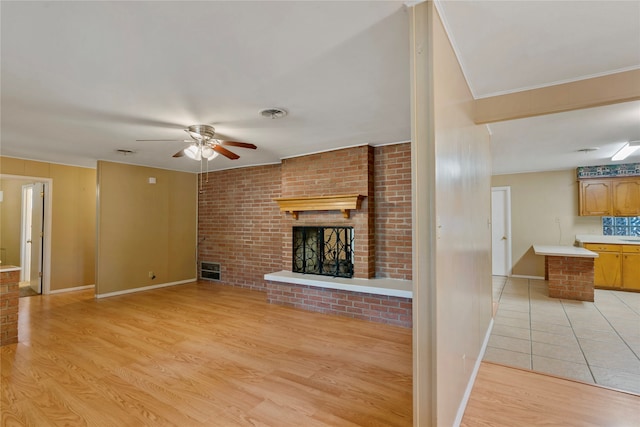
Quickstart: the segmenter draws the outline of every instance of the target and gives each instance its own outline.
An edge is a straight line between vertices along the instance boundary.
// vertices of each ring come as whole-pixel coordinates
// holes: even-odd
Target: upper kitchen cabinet
[[[632,177],[628,178],[590,179],[580,180],[579,200],[580,216],[636,216],[640,215],[640,177]]]
[[[610,179],[600,180],[591,179],[580,181],[580,189],[579,198],[580,216],[612,216],[612,184]]]
[[[640,178],[632,178],[630,179],[612,180],[613,214],[615,216],[636,216],[640,215]]]

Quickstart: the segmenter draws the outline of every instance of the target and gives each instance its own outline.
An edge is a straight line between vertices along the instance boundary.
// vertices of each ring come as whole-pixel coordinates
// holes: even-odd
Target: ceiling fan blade
[[[172,156],[172,157],[176,158],[181,157],[185,155],[184,150],[185,149],[183,149],[179,151]]]
[[[220,145],[216,144],[212,146],[213,150],[214,150],[219,153],[232,160],[238,159],[239,157],[238,155],[226,149]]]
[[[219,143],[223,145],[232,146],[251,149],[257,149],[256,145],[249,143],[234,141],[219,140]]]

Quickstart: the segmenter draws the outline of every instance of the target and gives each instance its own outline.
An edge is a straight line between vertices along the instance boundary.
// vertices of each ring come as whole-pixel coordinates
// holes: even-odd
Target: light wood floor
[[[208,284],[190,284],[96,301],[88,291],[20,299],[20,344],[0,347],[0,405],[2,426],[223,426],[412,426],[412,369],[411,330],[266,304],[263,293]],[[466,427],[559,426],[640,426],[640,397],[488,363],[482,363],[462,424]]]
[[[207,284],[189,284],[95,301],[91,291],[24,298],[20,300],[19,344],[1,347],[1,412],[2,426],[206,426],[412,426],[412,367],[411,330],[402,328],[296,310],[267,304],[262,293]]]
[[[484,362],[481,366],[461,424],[462,427],[502,427],[525,426],[601,427],[640,427],[640,396],[611,390],[595,385],[582,383],[515,368]]]

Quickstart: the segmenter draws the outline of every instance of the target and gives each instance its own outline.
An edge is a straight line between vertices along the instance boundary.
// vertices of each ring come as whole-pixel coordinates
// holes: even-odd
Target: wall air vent
[[[202,261],[200,264],[200,279],[219,281],[221,280],[221,269],[219,263],[210,262],[206,261]]]

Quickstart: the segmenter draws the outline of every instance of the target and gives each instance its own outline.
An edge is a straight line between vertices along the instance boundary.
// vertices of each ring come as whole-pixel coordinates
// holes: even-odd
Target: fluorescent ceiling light
[[[617,152],[615,154],[610,160],[615,161],[623,160],[640,148],[640,141],[632,141],[627,143]]]

